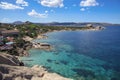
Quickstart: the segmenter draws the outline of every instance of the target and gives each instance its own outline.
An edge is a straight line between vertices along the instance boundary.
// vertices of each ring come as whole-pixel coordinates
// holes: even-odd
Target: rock
[[[34,71],[39,71],[44,72],[47,70],[41,66],[37,65],[35,65],[30,69],[36,70]]]
[[[15,80],[23,80],[22,77],[16,77]]]
[[[5,73],[3,74],[8,74],[9,72],[7,68],[2,66],[0,66],[0,72]]]
[[[42,80],[70,80],[72,79],[65,78],[55,73],[47,73],[43,76]]]
[[[20,62],[16,57],[11,55],[5,54],[0,53],[0,80],[71,80],[67,78],[65,78],[55,73],[51,73],[49,72],[44,68],[42,66],[36,65],[31,68],[30,67],[20,66],[18,66],[23,64],[21,63]]]
[[[17,50],[19,54],[23,54],[24,50],[21,48],[22,49],[18,48]]]
[[[30,79],[26,79],[21,77],[17,77],[13,80],[32,80]]]
[[[25,63],[21,62],[20,61],[19,66],[24,66],[24,64]]]
[[[25,75],[24,77],[27,79],[30,79],[34,76],[32,75]]]
[[[19,60],[14,56],[4,53],[0,53],[0,64],[5,64],[15,66],[19,65]]]
[[[55,73],[50,73],[46,71],[43,67],[37,65],[31,68],[26,67],[22,66],[13,66],[1,64],[0,67],[2,67],[6,69],[9,73],[3,73],[3,78],[2,76],[3,80],[71,80],[67,78],[65,78]]]
[[[32,77],[32,79],[30,80],[44,80],[38,77]]]
[[[3,75],[0,71],[0,80],[3,80]]]
[[[34,39],[28,36],[25,36],[23,39],[23,40],[28,41],[32,41]]]
[[[11,76],[6,76],[5,78],[4,76],[4,80],[13,80]]]

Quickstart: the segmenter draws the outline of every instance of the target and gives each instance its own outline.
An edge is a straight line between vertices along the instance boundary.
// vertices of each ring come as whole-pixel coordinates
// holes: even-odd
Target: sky
[[[43,23],[52,22],[103,22],[112,23],[116,23],[120,24],[120,0],[0,0],[0,22],[3,22],[7,23],[17,21],[23,21],[23,22],[27,21]]]

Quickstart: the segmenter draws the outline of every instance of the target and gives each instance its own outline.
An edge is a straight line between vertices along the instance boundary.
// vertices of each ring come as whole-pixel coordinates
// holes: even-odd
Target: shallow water
[[[59,74],[66,77],[71,78],[75,80],[120,80],[120,37],[119,38],[120,32],[120,27],[106,27],[106,29],[101,31],[64,31],[47,33],[46,35],[50,36],[47,38],[49,39],[38,39],[33,41],[38,42],[46,42],[54,46],[53,50],[49,51],[47,51],[36,49],[32,49],[29,51],[30,55],[29,57],[22,57],[21,59],[25,62],[27,66],[32,66],[37,64],[45,66],[49,71],[58,73]]]

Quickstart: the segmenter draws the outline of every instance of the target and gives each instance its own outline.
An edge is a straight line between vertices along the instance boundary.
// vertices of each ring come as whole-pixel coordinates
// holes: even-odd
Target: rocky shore
[[[28,36],[23,37],[22,40],[26,41],[24,42],[23,47],[19,47],[19,45],[15,46],[18,48],[14,49],[16,48],[13,49],[17,51],[16,52],[20,55],[18,56],[28,56],[29,55],[28,50],[32,48],[40,49],[50,51],[52,49],[52,45],[51,45],[48,43],[42,43],[32,42],[32,40],[37,39],[46,39],[49,37],[43,34],[39,34],[36,38],[32,38]],[[84,29],[87,31],[93,31],[105,29],[104,28],[99,26],[97,27],[93,27],[91,24],[90,28],[88,25],[88,29]],[[65,30],[55,30],[51,32],[60,31],[67,31]],[[74,31],[72,29],[68,29],[70,30],[66,30],[69,31]],[[50,31],[46,32],[49,33],[49,32]],[[78,30],[80,29],[75,29]]]
[[[4,53],[0,53],[0,80],[70,80],[72,79],[65,78],[55,73],[51,73],[46,70],[46,69],[41,66],[36,65],[30,68],[31,67],[26,67],[22,65],[21,61],[19,61],[17,57]]]

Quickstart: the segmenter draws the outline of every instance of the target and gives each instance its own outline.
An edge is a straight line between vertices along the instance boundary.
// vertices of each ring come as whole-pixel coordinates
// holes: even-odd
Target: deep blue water
[[[53,45],[53,49],[50,51],[45,51],[37,49],[32,49],[28,52],[30,52],[30,56],[28,57],[22,57],[22,59],[28,66],[32,66],[37,64],[45,66],[49,71],[54,72],[55,72],[62,75],[63,76],[71,78],[75,80],[120,80],[120,37],[120,27],[114,26],[116,27],[106,27],[106,29],[105,30],[97,31],[64,31],[47,33],[48,39],[38,39],[33,41],[38,42],[46,42],[52,45]]]

